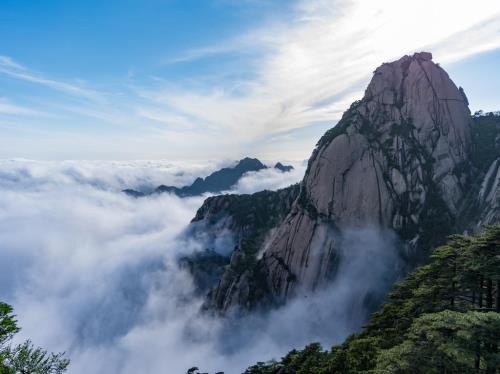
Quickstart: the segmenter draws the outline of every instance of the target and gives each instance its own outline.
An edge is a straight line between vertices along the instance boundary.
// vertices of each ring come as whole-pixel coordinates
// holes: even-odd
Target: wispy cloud
[[[152,158],[151,149],[163,157],[180,158],[217,157],[221,154],[232,154],[236,157],[247,153],[267,157],[273,149],[290,147],[287,158],[301,159],[307,157],[314,140],[303,131],[318,124],[335,123],[353,100],[361,98],[373,70],[382,63],[422,50],[433,51],[435,61],[446,65],[474,55],[500,48],[500,3],[496,0],[479,0],[468,2],[423,0],[419,1],[383,0],[374,1],[350,0],[299,0],[284,17],[264,20],[260,26],[216,43],[185,50],[177,55],[161,59],[161,68],[146,75],[135,68],[117,89],[119,95],[105,94],[86,84],[49,78],[6,56],[0,56],[0,74],[41,85],[79,99],[69,103],[64,97],[43,107],[90,124],[117,125],[115,129],[134,129],[134,133],[121,146]],[[203,65],[201,60],[215,56],[221,63]],[[272,139],[285,140],[284,144],[269,145]],[[14,108],[4,103],[3,110],[13,112]],[[183,70],[184,76],[175,76],[176,69]],[[197,70],[200,64],[189,64],[198,59],[203,69]]]
[[[5,98],[0,98],[0,114],[17,115],[28,115],[32,116],[35,115],[39,116],[44,114],[40,112],[27,107],[18,105],[13,103],[9,100]]]
[[[125,187],[155,186],[159,183],[184,183],[217,167],[208,163],[197,165],[174,165],[162,162],[74,162],[0,161],[0,285],[0,298],[13,305],[22,328],[19,339],[28,338],[52,351],[66,351],[71,360],[71,373],[184,373],[194,364],[211,373],[223,370],[228,373],[241,373],[254,362],[280,357],[291,349],[301,347],[313,340],[328,345],[339,342],[358,329],[366,319],[366,297],[375,300],[386,292],[398,263],[394,235],[372,229],[358,231],[346,230],[342,238],[336,236],[335,241],[342,242],[335,284],[307,298],[299,298],[270,313],[249,315],[243,320],[223,320],[198,312],[202,301],[195,295],[191,276],[178,265],[178,258],[206,248],[220,250],[219,243],[210,239],[219,229],[200,236],[187,236],[186,227],[205,197],[181,198],[166,193],[135,200],[119,191]],[[251,192],[265,188],[277,188],[300,179],[304,170],[283,174],[272,169],[246,175],[236,189],[240,192]],[[179,170],[187,171],[188,176],[179,176]],[[301,329],[293,328],[301,320]],[[324,233],[329,228],[319,227]]]
[[[61,92],[95,101],[102,102],[104,98],[104,94],[100,92],[83,87],[79,85],[57,80],[47,78],[42,75],[31,70],[15,61],[11,57],[5,56],[0,56],[0,73],[9,76],[13,78],[30,82],[48,87]]]
[[[217,85],[201,90],[192,87],[154,91],[150,96],[160,106],[185,114],[186,118],[226,129],[233,141],[254,139],[300,127],[319,121],[335,121],[353,100],[360,97],[372,71],[382,63],[426,48],[434,52],[435,61],[447,63],[500,47],[500,5],[497,1],[485,0],[469,3],[446,0],[438,2],[426,1],[417,2],[388,0],[369,2],[358,0],[310,0],[298,3],[289,24],[273,25],[274,38],[254,37],[266,34],[267,25],[261,30],[254,30],[248,35],[243,35],[228,42],[188,51],[173,61],[180,62],[228,52],[243,53],[250,46],[258,45],[263,54],[259,55],[254,78],[245,82],[224,81]],[[477,9],[488,9],[487,13]]]
[[[247,31],[246,33],[230,38],[232,39],[223,40],[216,44],[203,46],[186,50],[175,56],[164,59],[164,64],[173,64],[193,61],[210,57],[230,54],[245,55],[252,55],[259,53],[269,52],[272,47],[284,42],[284,38],[282,34],[284,25],[276,21],[276,24],[267,24],[265,28],[259,28]]]

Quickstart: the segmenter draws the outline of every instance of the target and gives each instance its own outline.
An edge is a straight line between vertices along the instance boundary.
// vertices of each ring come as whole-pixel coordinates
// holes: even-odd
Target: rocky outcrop
[[[499,176],[500,158],[500,113],[486,113],[478,112],[472,117],[473,123],[472,149],[469,157],[473,166],[469,171],[469,176],[466,188],[468,192],[463,202],[458,218],[459,223],[457,232],[465,232],[472,233],[480,231],[486,225],[492,224],[500,222],[500,204],[499,200],[500,190]]]
[[[474,161],[473,124],[464,90],[455,86],[444,70],[432,61],[432,54],[424,52],[402,58],[394,62],[384,64],[377,69],[362,99],[352,104],[337,125],[326,133],[320,140],[310,159],[299,193],[288,214],[276,229],[268,232],[269,238],[260,245],[261,258],[256,258],[251,271],[235,273],[241,261],[241,253],[234,251],[230,265],[210,298],[218,300],[211,306],[224,312],[236,304],[248,307],[256,303],[254,296],[281,302],[302,292],[309,292],[321,286],[334,277],[342,229],[375,226],[395,231],[403,242],[410,262],[418,262],[425,258],[433,247],[443,242],[449,234],[460,231],[467,227],[498,221],[498,191],[499,161],[488,164],[488,171],[482,170]],[[474,214],[470,213],[470,205],[476,205],[483,204],[483,210]],[[470,217],[466,223],[460,217]]]
[[[328,275],[328,265],[334,246],[329,236],[322,233],[330,227],[361,227],[374,224],[394,229],[419,253],[424,253],[451,231],[464,193],[465,173],[471,137],[471,123],[470,114],[464,93],[455,86],[444,70],[433,63],[430,53],[419,53],[379,67],[375,72],[362,100],[353,104],[337,125],[321,139],[311,158],[302,185],[301,194],[291,213],[275,234],[264,259],[269,275],[270,288],[276,297],[293,295],[297,287],[308,290],[317,287]]]
[[[198,242],[205,243],[205,252],[195,252],[192,256],[182,259],[181,263],[188,268],[193,275],[197,289],[203,291],[218,285],[210,294],[207,300],[206,308],[220,309],[224,303],[228,305],[232,303],[226,297],[226,286],[232,284],[245,273],[253,273],[253,267],[257,262],[257,255],[272,228],[279,224],[290,211],[292,205],[299,193],[299,184],[283,189],[272,191],[263,191],[249,195],[241,195],[229,194],[210,197],[205,200],[203,205],[199,208],[188,229],[185,236],[194,239]],[[214,279],[214,275],[219,275],[223,273],[222,277]]]
[[[500,158],[497,158],[491,165],[481,183],[477,201],[480,213],[479,215],[479,219],[476,225],[476,229],[488,225],[500,222]]]

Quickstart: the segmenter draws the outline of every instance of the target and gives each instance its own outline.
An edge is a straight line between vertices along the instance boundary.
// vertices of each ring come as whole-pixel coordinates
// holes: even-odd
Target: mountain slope
[[[472,237],[455,235],[446,245],[439,248],[433,253],[430,264],[419,268],[407,276],[405,280],[397,285],[380,311],[374,314],[361,333],[353,335],[342,344],[333,347],[328,351],[323,351],[318,343],[311,344],[301,351],[293,350],[278,362],[259,363],[247,369],[246,374],[297,373],[457,373],[498,373],[500,365],[500,282],[500,225],[488,227],[484,233]]]
[[[207,193],[218,193],[229,190],[236,185],[240,178],[245,174],[249,172],[254,172],[269,168],[257,159],[246,157],[238,162],[234,167],[226,167],[214,172],[205,178],[198,177],[192,184],[188,186],[180,187],[161,185],[155,189],[152,193],[161,193],[166,192],[175,194],[181,197],[195,196]],[[142,197],[149,194],[131,189],[126,189],[122,191],[133,197]],[[286,166],[278,162],[274,168],[283,172],[288,172],[293,170],[293,166]]]
[[[332,225],[336,227],[378,225],[395,229],[416,254],[427,252],[453,230],[456,216],[463,198],[471,136],[471,123],[467,100],[462,90],[457,88],[442,69],[432,62],[430,53],[419,53],[379,67],[368,87],[362,100],[352,105],[335,128],[321,139],[311,158],[302,185],[301,194],[292,212],[276,233],[264,258],[271,290],[276,297],[291,297],[299,287],[306,290],[313,289],[324,280],[329,270],[325,266],[335,244],[322,233]]]
[[[245,299],[248,307],[257,296],[252,294],[253,290],[262,296],[262,285],[255,287],[251,284],[256,278],[254,272],[258,252],[267,237],[270,230],[281,222],[288,213],[299,192],[299,184],[275,191],[263,191],[250,195],[239,195],[229,194],[211,197],[207,198],[194,217],[186,235],[198,239],[206,244],[208,252],[201,254],[197,253],[183,261],[188,262],[190,270],[197,266],[204,265],[204,271],[191,271],[196,282],[197,288],[205,291],[216,286],[208,295],[204,308],[213,310],[224,309],[233,304]],[[241,292],[241,296],[231,293],[228,287],[237,281],[244,273],[250,284]],[[223,273],[222,277],[215,282],[206,282],[210,274]],[[227,263],[221,262],[220,256],[227,258]],[[211,260],[211,266],[207,266],[207,260]],[[225,272],[224,267],[229,264]],[[214,256],[214,252],[220,255]]]
[[[218,288],[211,294],[224,294],[223,299],[214,304],[217,309],[225,311],[235,306],[255,305],[255,299],[250,303],[243,297],[250,284],[259,284],[264,299],[281,302],[302,292],[310,292],[328,282],[334,275],[337,261],[338,239],[345,228],[376,226],[394,230],[403,241],[409,267],[425,260],[433,247],[443,243],[448,234],[479,228],[481,224],[498,222],[498,164],[490,157],[482,157],[477,142],[478,125],[470,115],[467,99],[462,89],[455,86],[444,70],[434,63],[429,53],[418,53],[383,65],[376,70],[362,100],[353,103],[336,126],[327,132],[320,140],[310,159],[298,196],[287,215],[275,230],[268,231],[268,237],[258,251],[264,254],[253,265],[228,279],[224,274]],[[235,274],[236,268],[229,265],[225,273]]]
[[[205,178],[197,178],[191,185],[180,188],[162,185],[157,188],[154,192],[170,192],[182,197],[200,195],[207,192],[215,193],[230,189],[246,173],[252,171],[257,171],[268,168],[258,160],[247,157],[239,161],[235,167],[229,167],[221,169],[211,174]]]

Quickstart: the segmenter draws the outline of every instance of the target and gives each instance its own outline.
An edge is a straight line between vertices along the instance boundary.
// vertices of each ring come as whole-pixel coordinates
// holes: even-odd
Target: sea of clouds
[[[121,193],[122,188],[151,189],[160,184],[184,185],[192,182],[196,176],[204,176],[228,163],[204,163],[176,164],[160,161],[111,162],[83,161],[47,162],[20,160],[0,160],[0,299],[14,306],[21,328],[18,340],[30,338],[34,343],[53,351],[66,351],[72,362],[68,373],[185,373],[192,365],[209,372],[238,373],[257,361],[279,358],[291,348],[299,348],[312,341],[319,341],[327,345],[340,341],[360,327],[367,317],[366,303],[370,297],[383,295],[393,280],[398,264],[396,237],[372,228],[344,231],[339,270],[332,286],[312,296],[297,299],[282,308],[263,315],[253,315],[237,320],[222,320],[199,313],[203,300],[196,296],[190,275],[176,265],[179,257],[204,248],[204,243],[184,238],[184,231],[206,196],[181,199],[167,193],[136,199]],[[247,174],[231,192],[250,193],[260,190],[281,188],[301,180],[305,169],[304,163],[297,163],[294,172],[284,174],[272,169]]]

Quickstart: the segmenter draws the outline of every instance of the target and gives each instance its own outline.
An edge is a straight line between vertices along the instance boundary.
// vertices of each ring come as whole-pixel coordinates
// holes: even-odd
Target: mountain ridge
[[[474,160],[474,152],[481,152],[477,137],[479,120],[471,116],[464,90],[456,86],[441,67],[434,63],[430,53],[422,52],[385,64],[377,68],[362,100],[353,103],[336,126],[329,130],[319,141],[311,157],[297,197],[281,223],[269,228],[268,237],[260,245],[261,257],[239,272],[230,264],[220,281],[207,300],[208,307],[223,313],[234,308],[251,308],[268,301],[281,303],[301,292],[310,292],[328,282],[335,270],[338,244],[333,238],[347,226],[379,225],[394,230],[403,241],[410,268],[425,260],[434,247],[443,243],[450,233],[475,230],[482,225],[498,222],[500,218],[498,207],[498,161],[489,159],[483,166]],[[257,283],[264,289],[262,300],[249,300],[246,296],[249,285]],[[244,246],[239,245],[235,252],[246,253]]]
[[[131,189],[126,189],[122,191],[131,197],[141,197],[157,193],[172,193],[180,197],[198,196],[207,193],[219,193],[231,189],[245,173],[258,171],[269,168],[256,158],[245,157],[239,161],[234,167],[226,167],[218,170],[212,173],[205,178],[197,177],[191,185],[180,187],[161,185],[156,188],[152,192],[148,193]],[[289,172],[294,169],[292,165],[283,165],[280,161],[273,167],[282,172]]]

